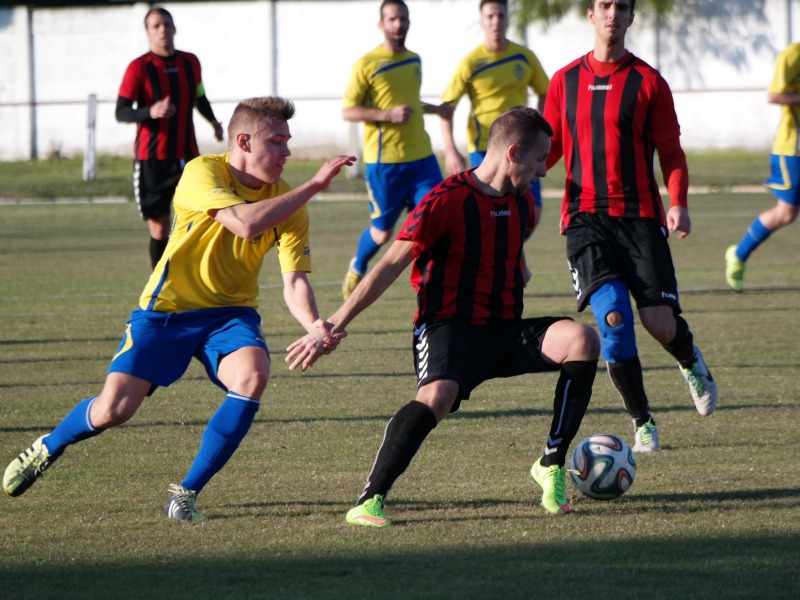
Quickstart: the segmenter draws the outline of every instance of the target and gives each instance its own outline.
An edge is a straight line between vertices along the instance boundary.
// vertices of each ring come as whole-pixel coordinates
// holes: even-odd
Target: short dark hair
[[[295,107],[292,101],[281,97],[254,97],[240,101],[234,110],[228,125],[228,131],[229,143],[238,133],[243,132],[254,134],[261,129],[262,123],[267,119],[273,119],[286,122],[294,116]]]
[[[635,1],[637,0],[629,0],[630,6],[630,11],[632,15],[634,13],[635,5]],[[587,8],[589,9],[593,9],[595,1],[596,0],[588,0]]]
[[[484,5],[487,4],[493,3],[500,4],[507,7],[508,3],[507,0],[481,0],[479,6],[479,10],[481,10]]]
[[[168,18],[174,27],[174,20],[170,12],[166,9],[160,6],[154,6],[149,9],[145,15],[144,20],[144,25],[147,30],[147,21],[152,14],[159,14],[162,16]]]
[[[382,22],[383,16],[383,10],[385,6],[390,5],[396,5],[404,7],[408,13],[408,7],[403,0],[383,0],[380,6],[379,13]]]
[[[551,138],[554,132],[551,126],[537,110],[531,107],[520,105],[511,108],[498,117],[492,124],[489,131],[489,147],[499,145],[504,147],[513,144],[517,144],[524,150],[531,149],[541,132]]]

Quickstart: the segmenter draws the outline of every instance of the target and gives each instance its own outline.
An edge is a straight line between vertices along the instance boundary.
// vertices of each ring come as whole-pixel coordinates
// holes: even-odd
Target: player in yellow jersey
[[[489,128],[496,118],[512,107],[527,104],[529,87],[537,95],[539,112],[543,110],[549,79],[536,56],[531,50],[509,40],[506,36],[508,25],[508,9],[506,0],[481,0],[479,7],[480,13],[480,26],[484,33],[484,42],[470,52],[458,65],[442,97],[442,101],[455,108],[461,98],[466,94],[470,100],[471,106],[467,128],[467,146],[471,167],[476,167],[481,163],[486,153]],[[454,175],[466,169],[466,164],[454,141],[452,116],[444,116],[442,120],[442,131],[445,149],[445,167],[448,175]],[[536,222],[540,220],[542,202],[540,181],[536,180],[530,187],[534,197]]]
[[[771,189],[777,200],[775,206],[761,213],[748,228],[738,245],[729,246],[726,251],[726,282],[736,292],[743,292],[743,275],[745,264],[751,253],[775,231],[794,222],[800,210],[800,43],[794,43],[780,53],[776,60],[773,78],[768,90],[768,103],[781,105],[781,116],[770,157],[771,175],[764,184]]]
[[[332,351],[342,336],[330,334],[330,325],[320,318],[307,275],[311,268],[306,203],[327,186],[344,165],[351,165],[356,157],[341,156],[330,160],[307,182],[292,190],[280,177],[289,154],[289,119],[294,115],[294,104],[280,97],[246,99],[237,106],[228,125],[228,154],[198,157],[187,164],[174,196],[175,224],[167,246],[141,296],[139,308],[133,312],[100,394],[79,403],[50,434],[40,437],[6,468],[2,486],[10,496],[21,496],[68,447],[131,419],[146,397],[181,378],[193,356],[203,364],[211,381],[226,391],[225,400],[206,426],[197,456],[182,483],[170,485],[165,512],[169,518],[187,522],[206,519],[196,508],[196,495],[228,461],[250,428],[269,378],[270,358],[257,311],[258,277],[265,252],[277,245],[284,287],[283,297],[292,315],[308,333],[306,343],[325,353]]]
[[[347,298],[366,272],[369,261],[392,236],[393,229],[404,208],[412,209],[431,188],[442,180],[442,174],[423,124],[423,113],[451,116],[452,108],[445,104],[439,106],[423,103],[420,98],[421,78],[421,61],[419,55],[405,48],[405,39],[410,25],[408,9],[403,0],[384,0],[381,5],[379,27],[384,37],[383,43],[360,58],[354,65],[343,100],[343,118],[348,121],[364,123],[363,157],[370,205],[371,225],[360,234],[354,258],[350,262],[342,287],[343,298]]]

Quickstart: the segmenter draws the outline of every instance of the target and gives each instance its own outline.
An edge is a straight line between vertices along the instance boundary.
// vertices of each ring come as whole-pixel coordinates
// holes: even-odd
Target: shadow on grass
[[[795,536],[726,536],[589,540],[537,544],[535,524],[531,522],[530,539],[514,545],[458,548],[440,547],[428,550],[405,549],[410,528],[399,527],[378,531],[357,530],[343,524],[320,543],[321,553],[291,552],[239,555],[186,545],[181,553],[167,547],[160,553],[132,560],[98,559],[89,563],[53,564],[34,556],[26,566],[0,564],[0,587],[6,600],[29,599],[113,599],[186,598],[352,599],[515,598],[641,598],[644,586],[647,598],[796,598],[798,579],[799,542]],[[175,546],[183,545],[182,538],[195,538],[175,523]]]

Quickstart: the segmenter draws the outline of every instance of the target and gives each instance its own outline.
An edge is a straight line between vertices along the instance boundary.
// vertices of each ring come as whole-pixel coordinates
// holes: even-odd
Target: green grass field
[[[689,198],[695,231],[686,240],[671,239],[686,316],[719,385],[720,405],[711,417],[699,417],[674,362],[642,329],[637,330],[646,383],[664,450],[638,459],[638,472],[631,490],[617,501],[597,502],[573,493],[573,513],[552,518],[538,506],[539,491],[526,473],[542,448],[551,416],[554,373],[488,382],[431,434],[410,468],[394,487],[386,510],[398,526],[378,531],[346,526],[343,517],[363,485],[388,418],[415,394],[410,345],[414,296],[405,276],[353,324],[342,347],[305,374],[287,372],[284,347],[302,333],[283,305],[276,257],[268,255],[262,275],[261,313],[275,363],[258,418],[238,452],[201,494],[198,505],[210,520],[194,524],[171,523],[161,514],[168,483],[181,481],[197,449],[203,428],[223,397],[195,363],[180,382],[151,396],[131,422],[71,448],[40,482],[20,498],[0,497],[0,599],[111,598],[315,599],[584,598],[796,598],[800,585],[800,485],[794,480],[800,460],[798,369],[800,365],[800,276],[796,227],[779,232],[750,259],[744,295],[727,291],[722,273],[724,248],[738,239],[758,211],[774,203],[768,194],[717,193]],[[45,204],[0,206],[0,468],[37,437],[48,432],[79,401],[98,392],[129,315],[148,276],[147,233],[132,204]],[[315,288],[323,316],[338,308],[341,278],[367,215],[361,202],[312,202],[311,208]],[[543,222],[527,247],[535,278],[526,295],[526,315],[567,314],[589,323],[590,315],[576,315],[555,200],[546,200]],[[601,370],[579,437],[607,431],[634,442],[630,423],[606,374]],[[759,182],[766,158],[747,169],[737,156],[708,159],[708,169],[692,179],[721,187]],[[8,173],[25,173],[0,170],[0,187],[9,198]]]

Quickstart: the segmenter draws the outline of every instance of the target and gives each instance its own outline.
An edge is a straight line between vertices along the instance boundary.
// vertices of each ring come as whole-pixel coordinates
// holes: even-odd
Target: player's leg
[[[130,419],[139,407],[153,385],[149,382],[123,373],[109,373],[100,396],[85,399],[77,404],[51,433],[39,438],[8,465],[3,478],[3,488],[9,495],[18,496],[24,493],[63,453],[67,447],[98,435],[107,429],[120,424]]]
[[[794,222],[800,210],[800,157],[792,156],[784,156],[772,154],[770,158],[771,168],[771,176],[764,182],[773,192],[777,200],[776,205],[760,214],[749,227],[738,244],[728,247],[725,254],[726,264],[726,281],[733,291],[739,292],[743,291],[743,274],[746,262],[752,253],[769,238],[773,232]]]
[[[270,364],[269,353],[260,330],[259,318],[255,312],[245,308],[239,318],[226,321],[225,327],[213,334],[204,347],[200,358],[212,380],[227,392],[223,402],[209,421],[202,435],[199,450],[188,472],[180,484],[170,484],[169,497],[165,506],[165,514],[170,518],[181,521],[204,520],[205,516],[196,509],[195,503],[197,496],[217,472],[221,470],[233,455],[247,434],[260,407],[260,400],[269,379]]]
[[[566,459],[568,448],[577,433],[591,398],[600,347],[598,336],[591,327],[570,320],[546,317],[538,319],[527,319],[522,322],[522,331],[512,343],[516,346],[508,357],[500,376],[558,370],[559,376],[554,393],[553,416],[542,456],[537,459],[530,470],[531,477],[542,489],[542,505],[550,514],[564,514],[570,510],[566,492]]]
[[[351,524],[379,527],[390,526],[391,522],[383,511],[385,499],[395,482],[406,470],[427,436],[450,411],[456,399],[459,387],[458,383],[452,380],[436,380],[419,388],[416,399],[403,406],[389,421],[365,487],[352,509],[346,514],[346,521]]]
[[[134,166],[134,194],[139,212],[143,219],[147,222],[150,236],[149,251],[152,268],[158,263],[167,245],[171,226],[171,206],[174,193],[182,172],[183,161],[145,160],[136,160]]]
[[[377,254],[383,244],[390,240],[394,225],[400,213],[402,204],[400,195],[402,191],[397,188],[395,177],[400,165],[368,164],[365,172],[370,212],[370,224],[359,236],[354,257],[350,261],[342,286],[342,295],[345,301],[360,282],[367,270],[369,261]]]

